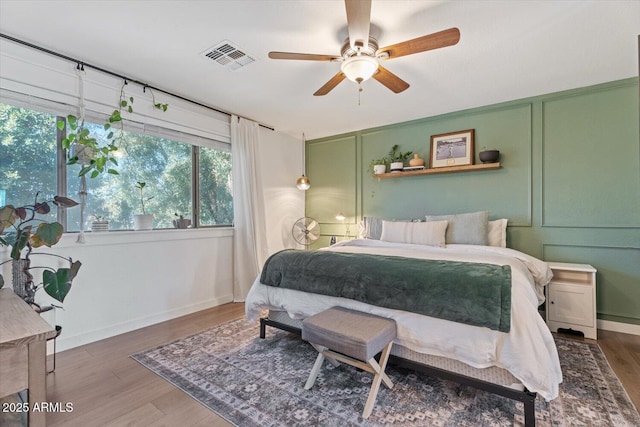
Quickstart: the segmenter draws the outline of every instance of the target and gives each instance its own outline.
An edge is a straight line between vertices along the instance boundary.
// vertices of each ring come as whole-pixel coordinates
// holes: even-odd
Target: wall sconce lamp
[[[344,222],[346,218],[345,215],[341,212],[337,214],[335,218],[343,223],[344,226],[345,224]],[[350,230],[349,229],[349,225],[347,222],[345,232],[345,238],[348,238]]]

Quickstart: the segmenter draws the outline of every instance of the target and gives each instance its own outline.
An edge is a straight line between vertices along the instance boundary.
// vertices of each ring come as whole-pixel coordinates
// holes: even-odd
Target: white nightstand
[[[548,326],[552,332],[557,332],[558,328],[577,330],[583,332],[586,338],[597,339],[596,308],[596,269],[590,265],[553,262],[548,262],[555,276],[547,287],[546,319]]]

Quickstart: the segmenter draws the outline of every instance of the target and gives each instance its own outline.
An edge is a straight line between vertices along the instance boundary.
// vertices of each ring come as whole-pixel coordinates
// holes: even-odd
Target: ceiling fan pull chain
[[[358,85],[358,106],[362,105],[361,104],[361,94],[363,90],[360,83]]]

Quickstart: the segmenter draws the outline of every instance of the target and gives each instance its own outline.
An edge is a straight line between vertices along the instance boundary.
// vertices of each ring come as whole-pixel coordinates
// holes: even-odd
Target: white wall
[[[305,209],[305,192],[297,189],[296,181],[302,173],[302,155],[303,145],[302,138],[296,139],[287,134],[271,131],[261,128],[261,145],[258,153],[261,162],[260,169],[264,193],[264,199],[267,229],[267,247],[269,254],[288,248],[300,248],[293,239],[291,231],[295,221],[304,215]]]
[[[76,244],[77,234],[67,234],[50,252],[82,261],[82,266],[64,303],[64,310],[55,310],[56,324],[63,325],[63,332],[57,343],[59,351],[115,335],[183,315],[232,301],[232,283],[233,273],[232,262],[233,228],[218,228],[214,229],[162,230],[130,232],[86,233],[86,244]],[[51,257],[32,255],[32,265],[56,265],[58,261]],[[46,304],[56,302],[40,289],[37,293],[37,302]],[[8,287],[11,282],[9,264],[5,264],[3,272]],[[36,271],[35,279],[41,281],[41,273]]]

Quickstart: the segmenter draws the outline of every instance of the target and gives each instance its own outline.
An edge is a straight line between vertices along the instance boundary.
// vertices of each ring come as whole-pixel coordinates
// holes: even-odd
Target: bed
[[[267,324],[297,333],[302,319],[334,306],[340,306],[391,318],[396,321],[398,332],[393,348],[394,362],[412,367],[523,402],[525,406],[525,426],[535,426],[534,404],[536,393],[548,401],[557,397],[562,375],[553,337],[537,310],[544,297],[544,287],[550,280],[553,274],[546,263],[521,252],[504,247],[473,244],[439,244],[433,245],[385,241],[373,239],[353,239],[321,250],[339,253],[366,254],[433,260],[447,260],[459,262],[491,264],[511,267],[511,318],[509,333],[400,310],[381,307],[354,300],[265,285],[257,277],[246,299],[246,317],[253,321],[269,310],[268,316],[261,319],[261,337]]]

